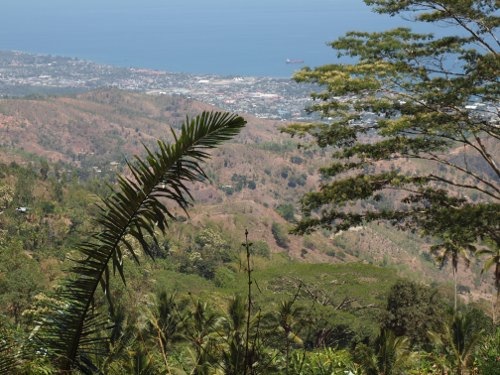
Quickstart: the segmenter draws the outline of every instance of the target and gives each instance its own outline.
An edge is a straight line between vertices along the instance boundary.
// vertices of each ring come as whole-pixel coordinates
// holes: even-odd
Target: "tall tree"
[[[498,28],[500,21],[498,14],[498,1],[442,0],[431,1],[365,0],[376,12],[406,17],[418,22],[448,26],[440,29],[440,35],[414,33],[408,28],[399,28],[383,32],[350,32],[330,44],[344,61],[311,69],[306,67],[294,76],[297,81],[319,84],[321,91],[311,94],[315,102],[309,110],[320,114],[324,120],[316,123],[291,125],[285,131],[293,135],[311,137],[319,146],[332,152],[333,162],[321,169],[323,180],[319,190],[304,195],[302,202],[303,218],[295,229],[297,233],[307,233],[319,227],[326,227],[337,231],[368,222],[382,220],[405,227],[420,227],[428,234],[450,239],[456,244],[463,247],[481,240],[495,248],[500,247],[500,168],[498,164],[500,131],[498,74],[500,70]]]
[[[404,336],[408,338],[411,345],[421,349],[430,349],[430,341],[428,337],[428,331],[436,331],[441,327],[444,315],[446,317],[446,304],[436,290],[429,287],[405,280],[400,280],[391,287],[387,300],[387,307],[382,319],[382,329],[392,331],[397,337]]]
[[[462,258],[467,268],[470,264],[470,260],[466,249],[459,243],[457,243],[449,239],[445,238],[443,242],[437,245],[431,246],[431,251],[436,257],[440,265],[441,270],[446,264],[451,259],[451,264],[453,276],[454,284],[454,311],[457,311],[458,298],[457,283],[458,269],[459,259]],[[471,250],[475,247],[470,246]]]

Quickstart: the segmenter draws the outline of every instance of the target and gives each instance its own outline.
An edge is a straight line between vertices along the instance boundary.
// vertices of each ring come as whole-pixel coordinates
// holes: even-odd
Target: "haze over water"
[[[303,60],[310,67],[325,64],[335,60],[335,53],[325,44],[350,30],[380,30],[401,25],[401,19],[374,14],[361,0],[136,0],[2,0],[2,9],[0,13],[0,50],[13,50],[76,57],[119,66],[151,68],[176,72],[283,77],[290,77],[301,65],[284,63],[287,58]]]

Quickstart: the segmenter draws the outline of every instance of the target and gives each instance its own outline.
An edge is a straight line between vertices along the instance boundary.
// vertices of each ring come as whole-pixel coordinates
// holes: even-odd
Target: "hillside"
[[[427,253],[429,245],[424,239],[389,228],[375,225],[332,236],[325,231],[302,237],[288,235],[287,231],[298,217],[297,203],[302,194],[319,183],[318,167],[324,163],[324,154],[318,149],[298,149],[294,140],[279,132],[283,122],[265,120],[243,113],[249,124],[236,140],[214,151],[206,170],[211,182],[192,187],[196,204],[190,212],[192,220],[186,221],[179,212],[181,222],[175,224],[171,233],[171,240],[178,243],[194,238],[197,232],[207,227],[215,228],[233,243],[241,242],[245,229],[249,229],[251,238],[265,241],[273,253],[286,253],[290,258],[312,263],[339,263],[359,261],[398,268],[402,274],[416,279],[450,281],[451,275],[438,271]],[[143,152],[142,144],[154,147],[155,139],[171,137],[169,127],[177,128],[186,115],[193,115],[214,107],[179,96],[137,94],[118,90],[105,89],[72,96],[31,99],[0,99],[0,161],[22,164],[38,163],[35,156],[42,157],[57,166],[58,174],[77,173],[80,179],[106,180],[122,170],[125,160]],[[478,265],[473,265],[474,273],[468,273],[463,282],[467,289],[480,286],[475,297],[489,298],[489,285],[482,285],[477,272]],[[70,173],[72,167],[78,168]]]

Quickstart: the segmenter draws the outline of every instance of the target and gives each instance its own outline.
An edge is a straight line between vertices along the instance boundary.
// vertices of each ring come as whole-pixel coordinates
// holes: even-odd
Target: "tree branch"
[[[500,195],[496,195],[492,193],[491,192],[481,188],[476,185],[471,185],[458,183],[448,179],[432,174],[431,173],[428,177],[433,180],[443,182],[449,185],[458,187],[471,189],[473,190],[477,190],[485,194],[498,200],[500,200]]]

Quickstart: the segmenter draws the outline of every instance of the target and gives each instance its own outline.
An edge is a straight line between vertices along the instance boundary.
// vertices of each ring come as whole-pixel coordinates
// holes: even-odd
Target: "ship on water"
[[[304,63],[304,60],[300,59],[292,59],[288,58],[285,60],[286,64],[300,64]]]

